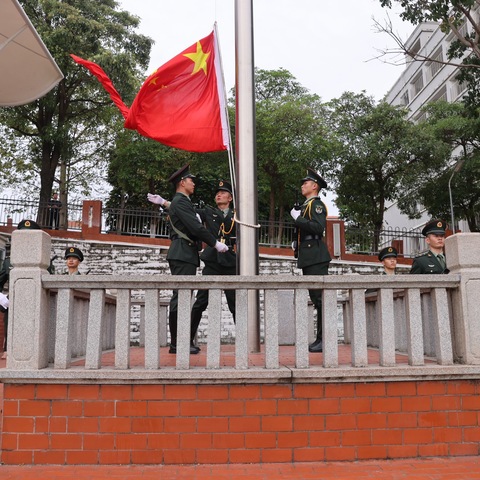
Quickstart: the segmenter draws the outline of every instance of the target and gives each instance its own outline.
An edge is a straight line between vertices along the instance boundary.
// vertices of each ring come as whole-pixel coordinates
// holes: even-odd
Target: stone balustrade
[[[45,232],[20,230],[12,234],[12,263],[15,267],[10,274],[10,316],[7,368],[0,375],[2,381],[69,379],[76,381],[146,381],[154,378],[163,380],[183,378],[189,381],[231,382],[249,378],[304,381],[321,378],[331,381],[342,381],[346,379],[427,377],[451,375],[478,375],[480,362],[477,296],[480,292],[480,234],[459,234],[447,239],[447,257],[451,273],[447,275],[335,275],[320,277],[282,275],[207,277],[173,277],[169,275],[104,275],[68,276],[47,274],[51,239]],[[193,366],[189,351],[190,313],[193,290],[208,289],[210,296],[205,366]],[[236,316],[234,363],[227,368],[222,362],[221,322],[222,318],[221,298],[223,289],[236,289],[237,312]],[[248,337],[248,291],[260,291],[263,299],[261,317],[264,326],[263,365],[251,364]],[[323,326],[324,348],[321,365],[313,365],[307,348],[312,332],[312,317],[308,304],[308,288],[323,288]],[[160,293],[179,289],[178,334],[177,353],[173,367],[163,364],[161,355],[169,355],[160,348],[166,344],[167,304]],[[131,369],[130,326],[134,292],[144,291],[142,341],[144,345],[144,363]],[[291,321],[295,337],[293,362],[290,366],[279,361],[281,323]],[[351,344],[351,358],[347,365],[339,361],[338,319],[339,291],[348,293],[343,305],[346,344]],[[114,366],[102,365],[102,352],[114,348]],[[379,349],[379,363],[369,364],[369,349],[372,345]],[[287,312],[282,301],[285,292],[293,292],[293,306]],[[85,326],[78,327],[78,297],[83,303]],[[365,292],[366,288],[377,290],[374,303]],[[408,362],[397,362],[398,350],[405,353]],[[113,343],[106,340],[106,331],[115,336]],[[84,364],[75,362],[79,355],[84,355]],[[52,295],[56,296],[56,306],[52,307]],[[55,348],[50,348],[53,335]]]

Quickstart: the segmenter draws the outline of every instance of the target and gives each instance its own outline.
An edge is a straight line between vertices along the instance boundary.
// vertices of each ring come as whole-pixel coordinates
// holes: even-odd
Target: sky
[[[387,34],[375,32],[373,17],[382,24],[389,16],[395,30],[405,40],[414,29],[410,23],[402,21],[396,11],[382,8],[379,0],[253,0],[254,40],[254,61],[256,67],[267,70],[285,68],[305,87],[317,94],[325,101],[338,97],[345,91],[360,92],[364,90],[379,100],[389,91],[402,71],[403,67],[389,64],[376,58],[380,51],[394,47],[394,42]],[[214,22],[217,21],[227,92],[234,86],[235,72],[235,0],[119,0],[121,8],[139,17],[141,21],[137,31],[155,40],[151,53],[150,74],[158,67],[211,32]]]
[[[377,33],[373,18],[382,24],[390,19],[394,30],[405,41],[413,31],[415,26],[401,20],[396,10],[383,9],[380,5],[380,0],[253,0],[254,42],[254,63],[257,68],[268,70],[283,68],[289,71],[300,84],[327,101],[340,96],[346,91],[358,93],[364,91],[379,101],[389,91],[403,70],[403,66],[391,64],[399,58],[377,59],[379,52],[394,48],[394,41],[385,33]],[[152,48],[148,74],[212,31],[215,20],[217,24],[227,93],[235,84],[235,0],[119,0],[120,7],[141,18],[137,32],[151,37],[155,42]],[[337,214],[333,196],[329,194],[326,201],[330,214]]]

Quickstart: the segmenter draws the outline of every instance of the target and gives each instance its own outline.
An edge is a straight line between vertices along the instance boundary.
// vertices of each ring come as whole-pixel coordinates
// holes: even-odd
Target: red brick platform
[[[270,480],[274,479],[297,480],[315,479],[320,480],[458,480],[471,480],[480,479],[480,457],[462,457],[460,458],[435,458],[411,460],[397,460],[350,462],[275,464],[176,466],[4,466],[0,466],[0,479],[5,480],[46,480],[73,478],[85,480],[169,480],[178,479],[201,480]]]
[[[166,465],[291,464],[345,461],[349,463],[362,460],[429,457],[452,457],[475,456],[479,454],[480,381],[459,379],[422,381],[279,384],[139,384],[131,385],[87,384],[5,384],[4,391],[2,434],[2,463],[12,465],[24,464],[91,465]],[[143,355],[142,349],[132,349],[132,363]],[[194,357],[194,362],[202,362],[203,354]],[[164,355],[168,361],[173,361],[174,355]],[[311,354],[319,362],[321,354]]]

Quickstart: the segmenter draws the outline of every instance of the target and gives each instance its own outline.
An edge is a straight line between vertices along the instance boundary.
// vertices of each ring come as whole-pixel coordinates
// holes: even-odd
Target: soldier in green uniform
[[[233,199],[233,194],[231,186],[228,182],[222,180],[218,183],[215,195],[216,209],[208,206],[203,209],[196,210],[208,230],[221,242],[228,246],[228,253],[221,254],[211,247],[207,246],[200,256],[205,265],[202,271],[202,275],[236,275],[237,271],[236,266],[236,254],[234,250],[236,237],[235,230],[234,211],[229,207]],[[192,316],[191,321],[192,329],[191,334],[194,339],[201,320],[202,314],[206,309],[208,305],[208,290],[198,290],[196,300],[192,308]],[[231,312],[235,321],[235,290],[224,290],[230,312]]]
[[[84,256],[81,250],[76,247],[68,247],[65,251],[64,258],[66,261],[67,272],[63,273],[66,275],[82,275],[79,271],[79,267],[80,263],[84,261]]]
[[[379,261],[383,264],[384,268],[384,272],[381,273],[384,275],[391,275],[395,274],[395,268],[396,270],[398,252],[395,248],[390,246],[383,249],[379,252],[378,257]]]
[[[172,275],[196,275],[196,271],[200,264],[198,249],[198,242],[202,241],[220,253],[228,252],[228,246],[218,241],[213,234],[208,231],[199,220],[196,214],[190,198],[195,189],[194,176],[189,171],[189,165],[187,164],[174,173],[169,179],[175,186],[176,192],[169,206],[170,232],[171,244],[167,254],[167,259]],[[170,303],[169,322],[171,341],[169,352],[175,355],[177,338],[177,323],[178,291],[174,290]],[[164,204],[164,200],[159,196],[149,194],[148,199],[154,203]],[[200,349],[193,345],[193,337],[190,349],[190,354],[197,354]]]
[[[415,258],[410,271],[411,274],[446,274],[450,272],[446,267],[446,260],[443,252],[445,241],[445,232],[446,224],[441,220],[432,220],[426,224],[422,231],[429,249],[427,252]]]
[[[207,246],[199,257],[206,264],[202,271],[202,275],[236,275],[237,271],[236,264],[236,254],[234,249],[236,238],[236,231],[233,210],[230,206],[233,199],[233,191],[230,183],[220,179],[215,192],[216,209],[210,206],[200,209],[195,209],[195,212],[209,231],[221,242],[228,246],[228,252],[220,253],[214,248]],[[196,300],[192,308],[191,327],[191,339],[195,337],[203,313],[208,305],[208,290],[198,290]],[[229,309],[235,321],[235,290],[224,290]],[[147,194],[147,198],[153,203],[157,203],[168,209],[172,203],[158,195]]]
[[[297,233],[297,239],[295,243],[295,251],[298,259],[297,266],[302,269],[303,275],[328,275],[328,270],[331,258],[326,245],[323,241],[326,226],[327,210],[325,205],[319,197],[321,188],[326,188],[328,184],[313,170],[308,168],[306,177],[301,180],[301,192],[306,200],[300,207],[294,207],[290,213],[295,222]],[[323,352],[322,335],[322,290],[316,289],[309,290],[310,297],[317,311],[317,333],[316,340],[308,346],[310,352]]]

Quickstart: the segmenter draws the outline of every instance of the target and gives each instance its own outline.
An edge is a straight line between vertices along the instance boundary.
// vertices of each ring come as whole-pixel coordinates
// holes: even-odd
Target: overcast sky
[[[285,68],[305,87],[317,94],[325,101],[339,97],[345,90],[359,93],[363,90],[379,101],[393,85],[404,67],[389,64],[374,58],[379,55],[379,50],[386,50],[394,47],[394,42],[387,34],[375,32],[373,17],[383,25],[389,16],[396,32],[405,40],[413,31],[414,27],[400,19],[396,11],[381,8],[379,0],[253,0],[254,34],[254,59],[256,67],[267,70]],[[138,31],[154,39],[148,74],[211,32],[215,20],[218,25],[220,47],[222,55],[227,93],[234,86],[235,72],[235,0],[120,0],[121,7],[142,19]],[[329,194],[326,202],[332,216],[338,212],[333,203],[333,195]]]
[[[325,101],[338,97],[345,91],[360,92],[364,90],[379,100],[386,94],[402,71],[403,67],[390,65],[376,59],[378,51],[393,47],[393,41],[385,34],[375,32],[372,17],[383,23],[388,13],[396,31],[405,39],[413,30],[413,26],[401,20],[395,11],[380,8],[380,0],[253,0],[254,30],[254,55],[256,67],[263,69],[276,69],[283,67],[292,73],[302,85],[318,95]],[[142,19],[138,31],[154,39],[155,43],[152,49],[149,73],[200,39],[209,34],[216,20],[218,25],[220,45],[222,55],[227,91],[233,87],[235,75],[235,35],[234,0],[120,0],[121,7]]]

